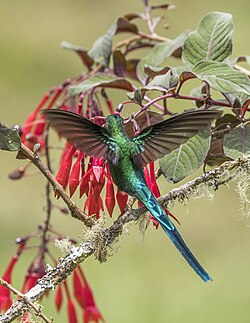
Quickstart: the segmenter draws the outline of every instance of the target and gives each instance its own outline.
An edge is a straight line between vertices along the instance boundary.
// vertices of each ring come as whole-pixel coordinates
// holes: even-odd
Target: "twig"
[[[44,162],[39,158],[37,154],[33,153],[29,148],[22,144],[20,150],[42,173],[47,179],[53,187],[54,191],[63,199],[71,213],[72,216],[82,221],[86,226],[90,227],[94,225],[95,223],[93,219],[89,217],[79,208],[75,205],[75,204],[66,193],[62,186],[57,182],[57,181]]]
[[[248,76],[250,76],[250,71],[247,69],[237,64],[234,65],[235,69],[237,69],[239,71],[244,73]]]
[[[39,305],[34,304],[28,297],[20,292],[10,284],[1,278],[0,279],[0,284],[7,288],[9,290],[20,298],[18,301],[18,302],[26,304],[34,310],[37,316],[41,317],[44,321],[48,323],[52,323],[53,321],[53,320],[46,317],[43,313],[41,309],[41,306]]]
[[[45,253],[45,252],[47,248],[47,241],[48,243],[47,237],[47,233],[49,229],[49,227],[51,216],[52,204],[50,196],[50,183],[51,182],[47,181],[45,189],[47,207],[46,208],[46,218],[44,222],[44,224],[42,228],[42,239],[40,248],[42,261],[44,261]],[[48,133],[48,128],[46,129],[45,138],[45,149],[46,163],[49,171],[51,171],[51,166],[48,141],[49,138]]]
[[[90,255],[95,254],[101,262],[106,260],[106,255],[105,250],[112,245],[112,244],[122,232],[124,225],[137,220],[147,211],[145,207],[142,207],[138,209],[129,210],[121,216],[108,228],[103,229],[98,232],[93,230],[92,238],[84,242],[78,247],[72,247],[70,254],[60,260],[57,266],[48,270],[46,275],[41,278],[34,287],[29,290],[24,296],[32,301],[36,301],[45,293],[50,290],[54,290],[57,285],[69,276],[78,264],[86,260]],[[244,156],[236,160],[223,163],[220,167],[216,168],[173,190],[158,199],[159,203],[165,207],[171,202],[176,201],[181,202],[186,199],[191,197],[200,186],[206,185],[216,190],[222,185],[232,180],[237,173],[238,169],[250,170],[250,156]],[[22,299],[13,303],[12,305],[4,314],[0,315],[0,323],[5,323],[12,322],[29,309]],[[231,172],[229,176],[224,176],[230,172]]]
[[[213,100],[213,99],[206,100],[206,99],[201,97],[197,97],[185,95],[180,95],[174,92],[170,92],[155,98],[151,100],[147,103],[139,110],[134,114],[134,117],[136,117],[142,112],[147,109],[152,105],[155,105],[157,101],[164,100],[171,98],[179,99],[184,100],[189,100],[194,101],[205,102],[210,105],[208,106],[216,105],[214,106],[228,107],[232,107],[231,104],[217,100]]]

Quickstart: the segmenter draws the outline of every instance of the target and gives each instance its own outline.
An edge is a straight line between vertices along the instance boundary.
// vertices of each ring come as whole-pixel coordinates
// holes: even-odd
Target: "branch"
[[[50,183],[52,186],[54,190],[64,201],[71,213],[72,217],[76,218],[81,221],[87,226],[90,227],[94,225],[95,223],[93,219],[88,216],[79,208],[75,205],[75,204],[66,193],[62,186],[59,184],[44,162],[40,159],[36,153],[32,152],[29,148],[22,144],[20,150],[20,152],[34,164],[42,173]]]
[[[27,292],[21,300],[14,301],[12,305],[4,314],[0,315],[0,322],[6,323],[11,322],[28,311],[28,307],[24,300],[28,298],[32,302],[36,301],[45,293],[50,290],[54,290],[56,286],[69,276],[78,265],[87,259],[90,255],[94,254],[101,263],[107,260],[107,250],[118,237],[122,233],[124,225],[137,220],[148,211],[143,206],[141,208],[130,210],[119,217],[109,228],[99,229],[95,227],[87,234],[89,238],[78,247],[72,247],[70,253],[66,257],[61,259],[57,266],[53,268],[48,268],[46,275],[38,281],[36,285]],[[173,190],[158,199],[159,203],[166,208],[171,203],[177,201],[180,203],[189,198],[196,195],[197,192],[206,186],[211,188],[215,191],[222,185],[230,181],[239,173],[250,172],[250,156],[241,156],[238,160],[226,162],[220,166]]]
[[[1,278],[0,279],[0,284],[7,288],[9,290],[20,298],[20,301],[23,301],[24,306],[27,305],[34,310],[37,316],[42,318],[46,323],[52,323],[52,319],[47,318],[43,313],[40,305],[37,305],[33,303],[30,299],[25,296],[20,292],[16,289],[10,284]]]

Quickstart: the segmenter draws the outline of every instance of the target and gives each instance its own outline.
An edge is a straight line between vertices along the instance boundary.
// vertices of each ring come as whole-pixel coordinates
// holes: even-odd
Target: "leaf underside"
[[[171,183],[176,183],[180,181],[190,174],[197,170],[201,166],[204,161],[210,146],[211,137],[210,132],[210,127],[209,127],[200,131],[177,149],[173,151],[159,160],[160,168],[164,175],[167,180]]]

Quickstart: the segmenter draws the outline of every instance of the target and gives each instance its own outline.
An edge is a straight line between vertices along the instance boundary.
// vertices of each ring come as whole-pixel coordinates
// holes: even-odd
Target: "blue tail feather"
[[[200,264],[194,256],[171,221],[163,209],[157,201],[152,193],[146,185],[141,185],[141,186],[134,195],[149,211],[159,222],[161,226],[170,239],[188,263],[199,276],[206,282],[212,279]]]

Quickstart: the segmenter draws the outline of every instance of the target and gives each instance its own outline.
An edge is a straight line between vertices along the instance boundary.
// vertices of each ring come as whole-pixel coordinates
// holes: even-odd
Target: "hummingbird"
[[[107,161],[113,182],[118,186],[119,190],[125,192],[139,200],[146,208],[158,221],[162,228],[183,257],[198,275],[206,282],[212,279],[211,278],[192,253],[186,244],[178,231],[147,185],[144,175],[143,168],[148,164],[164,156],[179,147],[199,131],[210,126],[212,121],[220,117],[222,112],[218,110],[194,110],[175,115],[165,120],[146,127],[132,138],[127,136],[124,125],[124,120],[119,114],[115,113],[106,117],[105,126],[101,126],[82,116],[69,111],[54,109],[44,110],[43,113],[50,124],[60,136],[65,137],[69,143],[73,145],[79,150],[90,156],[99,158],[103,158]]]

